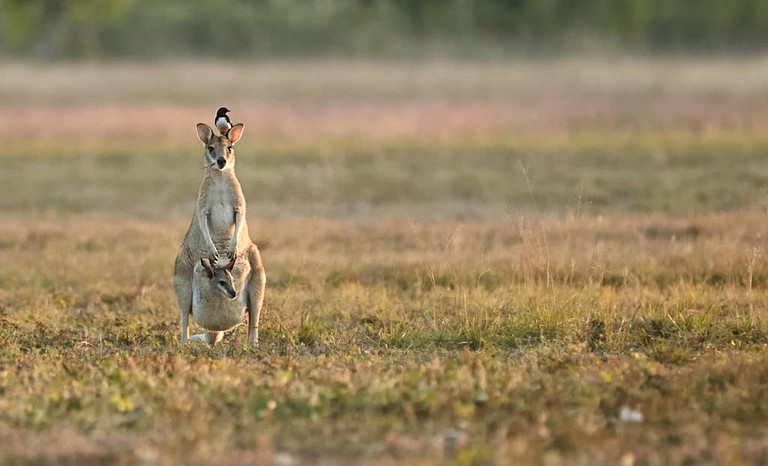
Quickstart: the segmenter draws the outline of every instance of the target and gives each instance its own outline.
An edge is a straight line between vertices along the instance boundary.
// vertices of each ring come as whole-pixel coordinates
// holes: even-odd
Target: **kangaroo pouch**
[[[233,299],[229,299],[223,296],[217,294],[207,296],[205,300],[200,294],[199,290],[193,290],[193,294],[192,317],[195,322],[208,331],[226,331],[231,329],[242,323],[246,317],[246,304],[244,301],[244,293]]]

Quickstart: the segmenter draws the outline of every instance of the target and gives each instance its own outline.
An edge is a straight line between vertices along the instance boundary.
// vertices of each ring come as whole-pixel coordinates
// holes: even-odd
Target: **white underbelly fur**
[[[209,214],[210,216],[210,220],[211,230],[214,242],[218,248],[223,246],[227,246],[234,233],[234,213],[231,207],[223,204],[214,205]]]

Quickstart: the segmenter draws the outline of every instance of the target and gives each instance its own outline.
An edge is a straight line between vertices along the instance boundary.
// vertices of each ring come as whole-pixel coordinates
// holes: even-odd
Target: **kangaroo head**
[[[204,157],[204,164],[205,168],[216,167],[221,171],[234,166],[235,157],[234,150],[234,145],[241,137],[244,127],[242,123],[236,124],[228,131],[226,135],[217,135],[206,123],[198,123],[196,127],[198,136],[203,143],[205,148]]]
[[[237,295],[237,292],[234,287],[233,277],[231,273],[233,267],[236,261],[235,257],[226,265],[222,267],[218,265],[213,265],[206,258],[202,258],[201,261],[205,275],[210,281],[213,288],[226,297],[230,299],[235,299]]]

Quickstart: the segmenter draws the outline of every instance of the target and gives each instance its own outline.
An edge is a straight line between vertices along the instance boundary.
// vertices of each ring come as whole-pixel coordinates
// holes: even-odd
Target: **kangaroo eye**
[[[233,148],[232,146],[228,146],[227,149],[230,153],[231,152]]]
[[[213,153],[214,151],[214,149],[211,145],[210,147],[209,145],[208,150],[209,153]]]
[[[220,283],[219,284],[223,286],[224,285],[226,285],[226,282],[222,280],[218,282]]]

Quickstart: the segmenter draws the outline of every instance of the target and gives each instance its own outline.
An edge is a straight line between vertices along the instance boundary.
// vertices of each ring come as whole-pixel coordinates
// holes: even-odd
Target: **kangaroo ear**
[[[234,144],[239,140],[242,135],[245,126],[241,123],[235,125],[229,130],[227,134],[227,138]]]
[[[201,141],[206,144],[210,141],[213,136],[213,131],[207,124],[203,123],[198,123],[196,126],[198,136]]]

